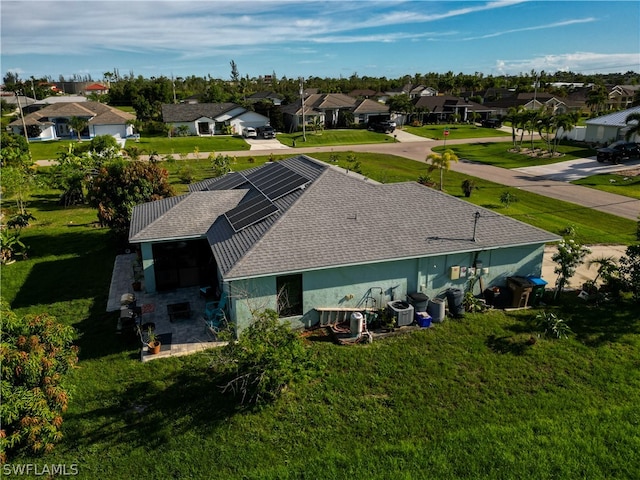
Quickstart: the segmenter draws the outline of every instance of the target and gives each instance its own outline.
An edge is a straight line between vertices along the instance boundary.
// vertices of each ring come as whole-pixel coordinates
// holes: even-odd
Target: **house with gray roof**
[[[414,182],[380,184],[355,173],[300,155],[192,185],[188,194],[135,206],[132,216],[129,241],[140,246],[143,261],[146,291],[153,292],[208,285],[228,296],[228,316],[239,332],[252,321],[252,311],[271,307],[295,326],[310,326],[319,323],[321,309],[359,309],[375,290],[378,307],[384,307],[387,301],[405,299],[408,293],[421,292],[432,298],[441,296],[451,287],[466,289],[470,279],[453,272],[466,272],[482,263],[474,294],[481,288],[506,284],[507,277],[518,275],[541,275],[545,243],[559,240],[558,236]]]
[[[69,123],[73,117],[84,118],[87,122],[87,127],[80,135],[85,138],[91,138],[102,135],[109,135],[119,138],[126,138],[133,135],[132,122],[136,116],[99,102],[87,101],[81,102],[55,102],[25,116],[24,123],[30,140],[55,140],[63,138],[69,138],[76,135]],[[23,135],[23,125],[21,119],[17,119],[8,125],[15,134]]]
[[[163,104],[162,109],[163,122],[171,127],[175,131],[184,130],[191,136],[207,136],[225,134],[235,134],[240,135],[246,126],[255,128],[269,124],[269,118],[256,112],[247,109],[234,103],[228,102],[224,103],[197,103]]]
[[[626,123],[626,118],[633,113],[640,113],[640,106],[636,106],[631,108],[606,115],[590,119],[586,121],[586,126],[585,141],[588,142],[602,144],[608,144],[618,140],[624,140],[629,127]],[[631,138],[630,141],[640,142],[639,136],[635,134],[635,138]]]

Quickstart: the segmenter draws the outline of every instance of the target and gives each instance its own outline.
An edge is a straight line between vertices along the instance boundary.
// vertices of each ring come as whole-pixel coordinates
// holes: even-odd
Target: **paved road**
[[[552,166],[530,167],[523,169],[508,169],[462,160],[451,165],[451,170],[498,183],[615,215],[636,221],[640,214],[640,200],[567,183],[571,180],[607,171],[614,171],[640,165],[640,160],[622,165],[603,165],[592,159],[581,159],[556,163]],[[423,162],[434,147],[442,145],[443,141],[427,139],[409,134],[400,130],[395,131],[396,138],[389,136],[389,143],[324,147],[302,147],[282,149],[281,143],[277,149],[259,148],[261,155],[272,153],[277,156],[286,153],[303,153],[311,155],[318,152],[341,151],[370,152],[395,155]],[[491,137],[480,139],[466,139],[448,140],[447,144],[463,144],[473,142],[502,142],[509,141],[509,137]],[[252,145],[252,150],[241,152],[219,152],[239,156],[256,155],[256,150]]]

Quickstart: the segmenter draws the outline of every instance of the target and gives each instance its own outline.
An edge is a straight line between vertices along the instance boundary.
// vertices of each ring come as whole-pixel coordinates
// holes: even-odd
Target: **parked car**
[[[602,163],[606,161],[611,161],[615,163],[619,163],[624,160],[627,160],[631,158],[640,158],[640,144],[632,142],[621,141],[617,141],[606,147],[597,149],[597,155],[596,157],[598,162]]]
[[[257,138],[257,133],[255,128],[251,127],[247,127],[243,129],[243,137],[246,138]]]
[[[274,128],[268,125],[264,126],[258,127],[257,132],[258,137],[260,137],[266,139],[272,139],[276,137],[276,132]]]
[[[387,121],[383,121],[379,122],[373,122],[368,125],[368,130],[374,131],[380,133],[387,133],[387,134],[391,133],[395,130],[395,126],[396,126],[395,122]]]
[[[496,118],[490,118],[488,119],[482,120],[481,125],[486,128],[498,128],[502,127],[502,121]]]

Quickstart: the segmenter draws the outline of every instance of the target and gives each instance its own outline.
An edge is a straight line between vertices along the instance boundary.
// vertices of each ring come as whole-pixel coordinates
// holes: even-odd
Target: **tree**
[[[51,167],[48,178],[49,185],[61,191],[60,204],[66,207],[84,203],[85,199],[84,191],[90,180],[92,175],[100,165],[89,152],[78,155],[76,154],[74,145],[70,144],[68,150],[61,152],[58,156],[57,163]]]
[[[506,191],[503,191],[500,197],[500,202],[506,207],[504,208],[509,208],[510,204],[518,201],[518,199],[516,195],[510,191],[508,190],[504,190]]]
[[[510,107],[504,120],[511,122],[513,147],[516,148],[516,129],[519,128],[522,122],[522,113],[524,110],[524,106],[520,106],[516,107]]]
[[[587,93],[586,106],[590,107],[591,111],[599,112],[605,104],[608,98],[606,87],[603,85],[595,85],[592,90]]]
[[[66,377],[77,362],[77,348],[72,343],[75,333],[71,327],[57,323],[54,317],[45,314],[20,317],[13,312],[4,301],[0,300],[0,310],[2,321],[2,341],[0,345],[1,387],[0,417],[3,421],[0,433],[0,463],[6,462],[9,453],[24,446],[35,453],[52,451],[56,442],[62,438],[61,428],[63,421],[62,414],[66,411],[69,397],[66,387]]]
[[[631,292],[635,301],[640,304],[640,244],[627,247],[625,255],[620,258],[620,265],[619,270],[622,276],[624,284],[626,290]]]
[[[118,235],[127,237],[131,215],[134,206],[141,203],[153,201],[173,196],[174,192],[168,181],[168,172],[156,164],[137,161],[126,162],[122,161],[113,161],[100,169],[90,186],[89,199],[90,205],[98,209],[98,218],[101,224],[109,227]]]
[[[625,122],[628,128],[625,137],[626,141],[630,141],[634,135],[640,135],[640,112],[635,112],[630,114],[626,117]]]
[[[557,132],[561,129],[563,130],[563,133],[571,131],[577,124],[579,120],[579,112],[571,112],[568,113],[556,115],[555,119],[556,131],[556,135],[554,141],[553,153],[556,152],[559,139]]]
[[[429,172],[431,172],[436,169],[440,169],[440,179],[439,190],[442,191],[443,189],[443,176],[444,170],[448,171],[450,168],[451,162],[457,162],[459,159],[452,149],[446,149],[442,155],[436,153],[432,153],[428,155],[426,159],[427,163],[430,163]]]
[[[564,287],[575,273],[578,266],[584,262],[584,257],[592,252],[588,248],[571,238],[564,238],[558,245],[557,252],[552,256],[552,260],[558,264],[553,271],[558,275],[556,282],[556,289],[554,295],[554,299],[563,291]]]
[[[69,121],[69,125],[76,133],[79,141],[81,141],[81,135],[82,131],[86,129],[88,125],[88,121],[86,118],[78,117],[72,117]]]
[[[387,100],[386,104],[388,107],[390,112],[402,114],[407,115],[413,111],[414,106],[410,98],[407,94],[401,94],[393,96]]]
[[[232,392],[242,405],[258,405],[270,402],[278,398],[282,391],[294,382],[303,378],[312,368],[309,354],[299,334],[293,331],[288,324],[280,322],[276,312],[271,309],[256,313],[253,323],[242,332],[237,342],[230,342],[216,352],[217,356],[213,364],[221,374],[227,375],[228,380],[221,387],[223,392]]]
[[[231,69],[231,73],[230,77],[232,82],[236,83],[239,81],[239,77],[240,77],[237,65],[234,60],[231,60],[230,63]]]

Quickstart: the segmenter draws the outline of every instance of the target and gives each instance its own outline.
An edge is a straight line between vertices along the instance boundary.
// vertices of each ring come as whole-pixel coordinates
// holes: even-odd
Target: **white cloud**
[[[588,73],[601,73],[615,71],[637,70],[640,63],[640,53],[612,53],[574,52],[576,53],[554,54],[543,55],[527,59],[512,60],[496,59],[495,68],[498,72],[508,74],[517,74],[522,72],[537,71],[568,71]]]
[[[462,40],[475,40],[491,38],[509,34],[546,29],[564,27],[577,24],[588,23],[595,21],[595,18],[591,17],[590,18],[578,19],[564,21],[541,25],[501,31],[483,35],[472,37],[467,37]]]

